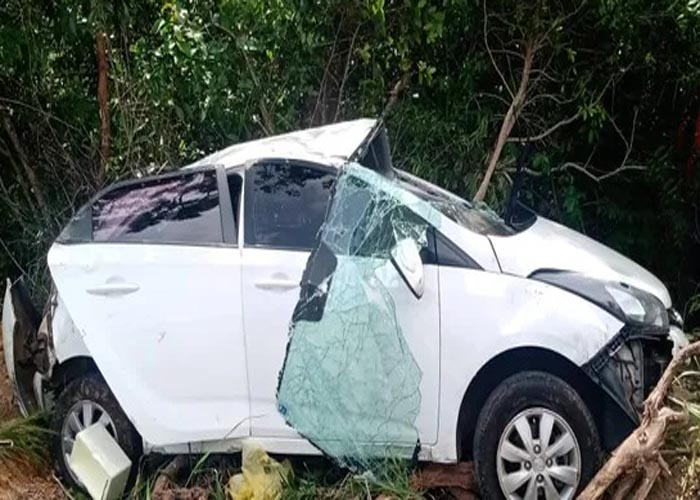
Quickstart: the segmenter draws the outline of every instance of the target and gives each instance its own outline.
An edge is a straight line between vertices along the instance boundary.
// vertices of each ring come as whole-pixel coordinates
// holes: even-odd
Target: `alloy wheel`
[[[538,500],[573,499],[581,477],[581,453],[579,445],[572,430],[563,417],[553,411],[543,408],[530,408],[518,414],[507,424],[498,444],[497,455],[497,471],[499,483],[504,496],[510,500]]]
[[[112,437],[117,441],[117,435],[114,423],[109,415],[102,406],[93,401],[87,400],[82,400],[77,402],[69,409],[64,420],[61,433],[61,446],[66,468],[75,482],[80,485],[80,482],[71,469],[69,460],[75,441],[77,434],[81,431],[97,423],[102,424]]]

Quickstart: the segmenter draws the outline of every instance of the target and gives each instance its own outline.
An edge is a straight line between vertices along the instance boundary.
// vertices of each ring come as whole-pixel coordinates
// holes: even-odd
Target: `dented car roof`
[[[251,161],[266,158],[284,158],[336,164],[345,162],[356,152],[375,129],[378,123],[377,119],[359,119],[313,128],[307,129],[236,144],[209,155],[183,168],[191,168],[207,165],[222,165],[227,167],[243,165]]]

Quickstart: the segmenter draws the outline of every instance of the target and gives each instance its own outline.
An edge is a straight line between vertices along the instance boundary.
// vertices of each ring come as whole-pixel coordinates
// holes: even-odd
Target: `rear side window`
[[[218,243],[223,242],[216,174],[212,172],[198,172],[198,173],[148,180],[143,182],[117,187],[109,191],[96,200],[92,206],[92,240],[98,242],[191,243]]]
[[[335,175],[332,171],[314,167],[284,163],[259,164],[251,168],[246,175],[245,217],[245,236],[246,244],[250,245],[292,249],[312,249],[316,236],[325,216]]]

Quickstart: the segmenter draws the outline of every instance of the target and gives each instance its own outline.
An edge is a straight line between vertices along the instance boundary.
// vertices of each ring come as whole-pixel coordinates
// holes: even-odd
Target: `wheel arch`
[[[487,362],[477,373],[470,383],[463,397],[460,407],[456,432],[458,460],[472,459],[473,436],[478,416],[488,397],[499,384],[507,378],[520,372],[529,371],[540,371],[559,377],[573,388],[583,400],[593,416],[600,435],[603,447],[609,450],[614,448],[634,429],[635,425],[618,405],[577,365],[562,355],[548,349],[539,347],[519,347],[502,352]]]
[[[94,360],[88,356],[75,356],[64,361],[54,366],[50,380],[51,387],[55,390],[60,390],[73,380],[89,374],[97,374],[102,376]]]

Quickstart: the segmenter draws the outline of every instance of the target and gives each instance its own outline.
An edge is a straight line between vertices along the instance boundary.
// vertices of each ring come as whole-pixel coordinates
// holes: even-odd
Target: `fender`
[[[598,353],[625,324],[587,300],[548,284],[511,275],[464,268],[441,269],[440,276],[441,302],[441,385],[438,442],[431,452],[435,461],[456,461],[459,455],[453,432],[458,428],[461,402],[469,385],[481,368],[498,355],[515,348],[537,348],[558,353],[564,360],[580,368]]]

